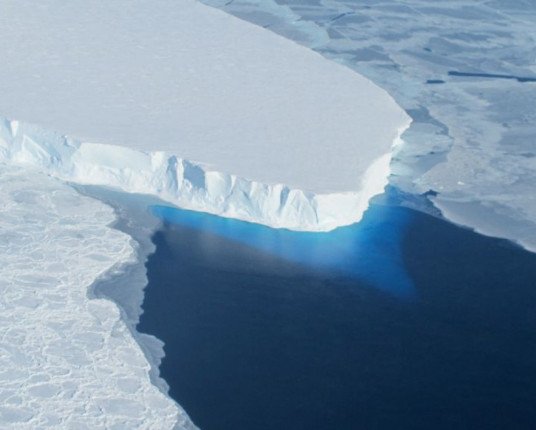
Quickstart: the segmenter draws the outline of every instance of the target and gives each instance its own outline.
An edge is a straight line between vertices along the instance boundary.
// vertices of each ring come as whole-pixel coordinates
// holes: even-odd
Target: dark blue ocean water
[[[401,207],[373,205],[361,223],[325,234],[296,233],[159,206],[152,209],[164,222],[163,228],[152,237],[157,249],[147,262],[149,284],[145,291],[144,312],[137,330],[155,335],[166,343],[161,375],[170,386],[170,395],[182,405],[202,430],[316,429],[320,430],[519,429],[536,429],[536,256],[505,241],[484,237],[425,214]]]

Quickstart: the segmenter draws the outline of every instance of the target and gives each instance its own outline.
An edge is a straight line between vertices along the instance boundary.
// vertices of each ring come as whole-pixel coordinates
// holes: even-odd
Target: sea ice
[[[56,180],[28,170],[2,166],[0,172],[0,337],[0,427],[16,429],[57,428],[90,429],[101,428],[148,429],[195,428],[183,410],[153,385],[149,377],[150,364],[121,317],[116,304],[104,299],[90,299],[88,289],[98,277],[115,266],[133,260],[134,251],[130,237],[108,226],[115,219],[113,210],[99,201],[83,196]]]

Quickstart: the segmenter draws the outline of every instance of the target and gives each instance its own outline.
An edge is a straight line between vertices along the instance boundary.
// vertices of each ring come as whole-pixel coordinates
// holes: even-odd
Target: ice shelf
[[[327,230],[359,220],[371,196],[381,192],[389,174],[390,151],[410,122],[409,117],[384,90],[355,72],[289,40],[227,14],[191,0],[153,2],[120,0],[107,2],[45,0],[38,3],[23,0],[18,2],[2,1],[0,52],[4,60],[0,73],[0,115],[40,127],[18,129],[8,120],[3,130],[4,160],[53,167],[48,173],[73,181],[114,185],[126,190],[156,194],[181,206],[280,227],[304,230]],[[45,139],[53,129],[73,145],[57,147]]]

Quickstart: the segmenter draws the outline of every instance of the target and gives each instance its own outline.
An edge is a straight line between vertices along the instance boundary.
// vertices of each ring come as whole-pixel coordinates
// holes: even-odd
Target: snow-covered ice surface
[[[108,226],[115,218],[113,210],[101,202],[81,195],[66,185],[35,172],[2,166],[0,172],[0,335],[0,427],[14,429],[59,428],[84,429],[148,429],[195,428],[183,411],[150,382],[150,364],[124,322],[116,305],[108,300],[91,298],[89,289],[95,280],[113,268],[134,261],[135,251],[131,237]]]
[[[431,199],[447,218],[490,235],[511,239],[532,250],[536,250],[536,81],[536,2],[529,0],[369,0],[357,1],[335,0],[202,0],[205,2],[290,38],[352,68],[385,88],[413,118],[412,127],[404,135],[404,144],[391,166],[393,174],[389,182],[405,191],[422,193],[430,190],[439,194]],[[482,76],[462,76],[468,73]]]
[[[151,192],[183,206],[275,226],[306,230],[326,230],[359,220],[371,196],[382,192],[388,175],[391,150],[411,120],[384,90],[355,72],[285,38],[193,0],[149,2],[145,0],[102,2],[43,0],[2,1],[0,51],[3,60],[0,70],[0,116],[71,136],[72,141],[87,144],[78,151],[63,151],[31,136],[36,151],[56,157],[57,164],[70,164],[69,155],[91,167],[91,173],[62,169],[62,178],[88,183],[105,182],[96,176],[106,170],[118,180],[113,184],[135,192]],[[86,143],[114,144],[129,150],[90,146]],[[34,157],[16,156],[18,161],[39,161]],[[162,172],[168,175],[166,184],[160,180]]]

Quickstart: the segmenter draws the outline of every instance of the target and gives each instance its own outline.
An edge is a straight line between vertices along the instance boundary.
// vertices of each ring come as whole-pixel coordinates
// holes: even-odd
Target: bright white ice
[[[88,288],[96,278],[116,265],[132,261],[135,252],[130,237],[108,226],[115,218],[112,209],[100,202],[83,196],[55,180],[33,172],[2,166],[0,172],[0,311],[0,428],[11,429],[61,428],[80,429],[157,429],[172,428],[177,421],[179,428],[193,428],[185,413],[150,382],[149,375],[150,365],[122,319],[116,305],[107,300],[88,298]]]
[[[119,145],[140,151],[164,151],[185,160],[203,163],[191,184],[196,188],[216,187],[221,201],[195,204],[194,208],[278,226],[300,229],[324,230],[357,220],[372,194],[380,193],[389,172],[388,159],[392,147],[409,123],[409,118],[386,92],[362,76],[282,37],[192,0],[152,2],[119,0],[106,2],[48,0],[37,2],[23,0],[15,2],[2,1],[0,51],[2,58],[0,73],[0,115],[69,135],[81,142],[95,142]],[[292,194],[288,206],[298,215],[285,215],[289,190],[268,191],[275,201],[257,213],[246,206],[258,196],[247,197],[246,202],[225,200],[233,187],[229,174],[252,181],[257,186],[281,184],[309,195],[296,198]],[[117,165],[117,169],[137,167],[129,165],[130,157],[126,156]],[[336,195],[336,199],[312,201],[315,195]],[[341,207],[341,215],[322,211],[335,205]],[[300,205],[315,212],[300,219]],[[207,170],[219,176],[208,184],[204,174]],[[375,161],[382,165],[371,176],[367,171]],[[237,193],[248,194],[256,191],[239,189]],[[366,204],[357,200],[361,191]]]

